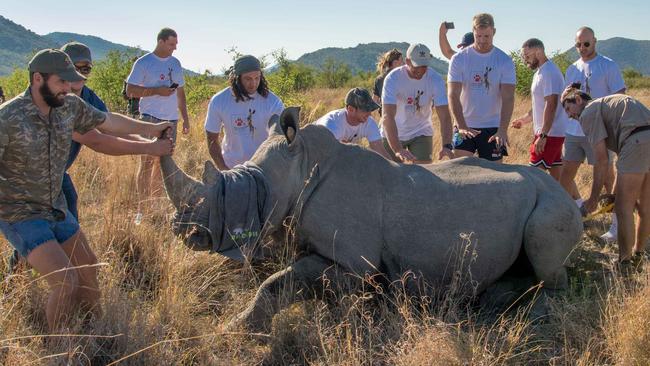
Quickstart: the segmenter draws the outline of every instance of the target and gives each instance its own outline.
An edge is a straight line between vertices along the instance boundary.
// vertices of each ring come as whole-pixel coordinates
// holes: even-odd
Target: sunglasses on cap
[[[578,42],[575,44],[575,48],[581,48],[581,46],[584,46],[586,48],[590,47],[591,44],[588,40],[587,42],[583,42],[583,43]]]
[[[75,69],[80,73],[84,75],[87,75],[91,73],[92,67],[90,66],[83,66],[79,67],[75,66]]]

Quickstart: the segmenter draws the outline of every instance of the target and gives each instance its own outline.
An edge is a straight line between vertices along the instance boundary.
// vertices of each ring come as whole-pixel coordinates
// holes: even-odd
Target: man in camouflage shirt
[[[61,187],[73,131],[83,134],[95,128],[111,134],[145,134],[158,136],[172,125],[168,123],[152,124],[131,119],[121,115],[102,112],[87,104],[76,95],[70,94],[72,82],[84,80],[83,75],[79,74],[68,56],[60,50],[46,49],[37,53],[29,63],[30,87],[23,93],[0,107],[0,229],[9,243],[20,253],[35,270],[46,278],[52,291],[45,310],[50,331],[56,331],[61,324],[77,305],[83,304],[96,314],[100,314],[99,299],[100,295],[95,265],[97,260],[75,218],[68,211]]]

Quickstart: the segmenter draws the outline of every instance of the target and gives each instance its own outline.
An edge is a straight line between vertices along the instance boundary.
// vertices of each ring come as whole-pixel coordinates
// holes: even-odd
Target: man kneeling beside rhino
[[[174,229],[190,247],[241,258],[242,252],[253,254],[251,244],[256,242],[263,226],[266,234],[281,234],[286,217],[293,217],[296,241],[305,255],[297,259],[290,267],[271,276],[262,284],[248,308],[234,320],[251,328],[266,329],[272,317],[279,309],[277,296],[286,281],[295,281],[295,291],[313,289],[326,271],[329,278],[337,278],[336,273],[373,274],[381,273],[390,281],[398,281],[407,270],[438,289],[448,288],[461,262],[472,283],[464,287],[470,296],[480,293],[503,276],[523,250],[537,278],[547,289],[564,289],[568,285],[564,262],[581,236],[582,224],[580,213],[572,200],[554,179],[535,168],[496,164],[482,159],[464,158],[426,166],[396,164],[358,146],[339,143],[329,131],[321,126],[309,125],[299,130],[298,108],[287,108],[280,117],[275,116],[269,121],[271,133],[249,162],[230,171],[219,172],[207,162],[202,182],[194,180],[179,169],[170,156],[161,158],[167,192],[177,210]],[[471,233],[474,239],[468,260],[463,260],[464,251],[457,250],[461,233]]]

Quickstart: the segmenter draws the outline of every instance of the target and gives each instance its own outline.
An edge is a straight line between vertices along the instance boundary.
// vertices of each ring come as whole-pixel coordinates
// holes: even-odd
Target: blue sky
[[[426,2],[333,0],[316,2],[292,0],[207,1],[125,0],[91,1],[76,0],[68,2],[37,0],[25,1],[3,0],[0,5],[1,15],[39,34],[57,31],[95,35],[114,42],[151,49],[155,46],[155,35],[161,27],[170,26],[179,33],[179,45],[175,54],[185,67],[198,71],[207,69],[217,72],[231,63],[231,58],[225,50],[235,45],[240,52],[261,56],[284,47],[290,58],[294,59],[305,53],[325,47],[353,47],[360,43],[397,41],[426,43],[434,55],[441,58],[437,38],[439,24],[444,20],[453,21],[457,28],[449,32],[450,44],[455,45],[466,31],[470,30],[472,16],[480,11],[494,14],[497,31],[494,44],[506,51],[518,49],[522,42],[531,37],[540,38],[546,45],[547,50],[564,50],[572,46],[576,28],[586,24],[595,29],[597,38],[606,39],[617,36],[635,39],[650,39],[650,1],[633,0],[613,1],[547,1],[531,2],[503,0],[481,1],[430,1]]]

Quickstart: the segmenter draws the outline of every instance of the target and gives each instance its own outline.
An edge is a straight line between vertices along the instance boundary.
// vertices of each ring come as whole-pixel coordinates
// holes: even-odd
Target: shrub
[[[126,112],[127,103],[122,94],[124,83],[130,72],[132,65],[136,58],[142,55],[144,51],[138,50],[136,51],[110,51],[104,59],[94,62],[94,66],[93,71],[88,80],[87,84],[106,104],[109,109],[114,112],[122,113]]]

